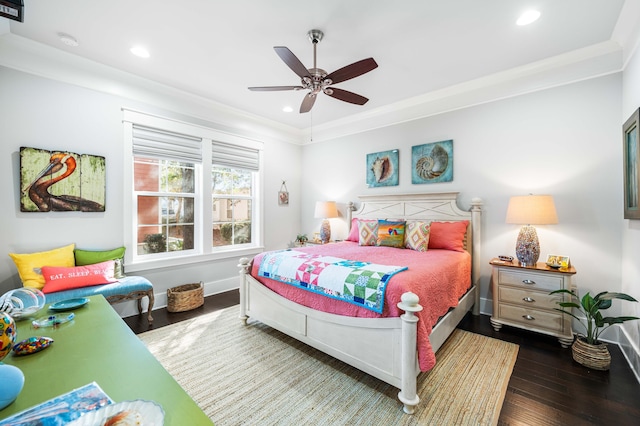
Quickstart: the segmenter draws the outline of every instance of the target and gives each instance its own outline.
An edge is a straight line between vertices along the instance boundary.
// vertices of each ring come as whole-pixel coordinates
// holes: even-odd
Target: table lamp
[[[330,241],[331,233],[330,224],[328,219],[338,217],[338,213],[335,201],[323,201],[325,202],[318,201],[315,206],[315,210],[314,217],[323,219],[321,226],[320,233],[320,238],[323,244]]]
[[[516,255],[522,266],[535,266],[540,256],[540,248],[536,230],[532,225],[555,224],[559,223],[552,195],[527,195],[525,196],[515,196],[511,197],[508,205],[506,223],[511,224],[519,224],[523,225],[519,233],[516,245]]]

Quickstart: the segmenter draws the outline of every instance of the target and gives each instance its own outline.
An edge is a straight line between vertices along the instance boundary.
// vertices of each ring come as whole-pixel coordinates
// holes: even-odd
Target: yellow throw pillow
[[[46,281],[41,271],[41,266],[48,266],[71,267],[75,266],[74,250],[75,244],[70,245],[58,248],[50,251],[33,253],[22,254],[8,253],[13,260],[18,270],[19,275],[24,287],[33,287],[42,290]]]

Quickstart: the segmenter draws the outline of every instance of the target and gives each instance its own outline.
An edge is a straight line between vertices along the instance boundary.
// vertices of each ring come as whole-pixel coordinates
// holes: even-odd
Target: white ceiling
[[[560,58],[571,52],[609,42],[623,32],[619,19],[625,0],[351,0],[308,1],[304,0],[178,0],[120,0],[98,1],[76,0],[25,0],[24,23],[10,21],[11,33],[208,99],[300,129],[331,122],[351,116],[384,108],[455,85],[552,58]],[[335,86],[369,97],[370,101],[364,106],[348,104],[320,94],[311,114],[297,113],[304,92],[250,92],[247,86],[298,85],[300,80],[275,54],[273,46],[286,46],[310,69],[313,65],[313,48],[307,37],[308,29],[321,29],[326,35],[318,46],[318,67],[330,72],[361,59],[372,57],[380,64],[376,70]],[[539,20],[526,27],[516,26],[515,21],[522,12],[531,8],[538,9],[542,14]],[[134,57],[128,50],[135,44],[145,45],[152,55],[147,60]],[[59,32],[71,34],[80,45],[72,48],[60,42]],[[291,106],[295,112],[283,113],[283,106]]]

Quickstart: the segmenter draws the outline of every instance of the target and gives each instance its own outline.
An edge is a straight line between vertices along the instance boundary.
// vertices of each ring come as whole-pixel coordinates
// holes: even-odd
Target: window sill
[[[200,263],[224,259],[247,257],[253,256],[264,251],[264,247],[253,247],[241,249],[198,255],[159,259],[134,263],[126,263],[125,270],[127,274],[134,272],[150,271],[159,269]]]

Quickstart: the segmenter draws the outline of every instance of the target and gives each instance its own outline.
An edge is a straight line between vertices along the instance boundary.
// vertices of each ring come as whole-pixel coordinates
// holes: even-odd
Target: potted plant
[[[308,237],[305,235],[307,234],[298,234],[295,241],[300,245],[298,246],[304,246],[308,240]]]
[[[626,321],[640,319],[633,316],[603,317],[601,311],[611,308],[613,299],[618,299],[636,302],[638,301],[627,294],[614,292],[600,292],[593,298],[588,291],[581,300],[574,290],[561,289],[551,292],[550,294],[566,293],[570,295],[570,301],[562,302],[557,302],[563,309],[557,308],[555,309],[578,320],[585,330],[586,334],[579,334],[572,346],[573,359],[581,364],[594,369],[603,370],[609,370],[611,359],[607,346],[598,339],[603,331],[615,324],[620,324]],[[571,308],[578,309],[585,317],[581,318],[572,313]]]

